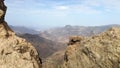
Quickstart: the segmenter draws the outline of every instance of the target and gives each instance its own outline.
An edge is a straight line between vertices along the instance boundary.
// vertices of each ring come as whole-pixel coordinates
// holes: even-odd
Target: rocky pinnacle
[[[39,55],[35,48],[28,42],[25,40],[26,39],[20,38],[17,36],[15,34],[10,28],[7,24],[4,19],[5,17],[7,7],[4,4],[4,0],[0,0],[0,68],[42,68],[42,63],[40,57],[39,59]]]
[[[7,7],[4,5],[4,0],[0,0],[0,23],[3,23],[4,21],[5,16]]]

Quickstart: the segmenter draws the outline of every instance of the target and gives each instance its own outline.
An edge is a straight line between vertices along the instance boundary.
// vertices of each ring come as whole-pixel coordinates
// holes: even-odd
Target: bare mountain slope
[[[73,37],[70,39],[69,46],[67,48],[65,55],[65,59],[64,68],[120,68],[120,28],[116,28],[114,27],[103,33],[95,36],[89,37]]]
[[[34,45],[32,46],[36,46],[35,47],[38,51],[40,53],[40,57],[45,58],[49,57],[51,55],[56,52],[60,50],[65,50],[66,46],[67,48],[66,44],[60,43],[56,41],[52,41],[39,36],[40,35],[34,34],[35,35],[29,34],[20,34],[19,36],[26,39],[28,41],[32,43]]]
[[[10,25],[10,27],[15,33],[19,34],[23,34],[27,33],[32,34],[38,34],[39,32],[33,29],[28,28],[23,26],[14,26]]]

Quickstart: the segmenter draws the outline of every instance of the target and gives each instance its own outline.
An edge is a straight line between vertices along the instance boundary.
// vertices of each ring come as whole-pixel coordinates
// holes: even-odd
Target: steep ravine
[[[11,30],[7,24],[4,19],[5,17],[6,9],[7,9],[5,5],[4,4],[4,0],[0,0],[0,68],[42,68],[41,65],[42,67],[41,63],[42,64],[40,57],[39,59],[38,53],[34,47],[28,42],[24,39],[17,37],[13,31]]]

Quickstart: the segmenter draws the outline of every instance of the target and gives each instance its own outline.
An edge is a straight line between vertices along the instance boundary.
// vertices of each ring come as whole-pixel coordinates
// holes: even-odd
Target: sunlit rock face
[[[6,6],[4,4],[4,0],[0,0],[0,68],[41,68],[41,64],[42,64],[41,60],[38,56],[38,54],[35,48],[28,42],[24,39],[17,37],[13,31],[12,31],[4,20],[4,18],[6,11]]]
[[[71,37],[70,39],[69,46],[68,46],[66,51],[65,56],[64,68],[120,68],[120,29],[119,27],[117,28],[114,27],[105,32],[101,34],[91,37],[81,37],[75,36],[77,37]]]

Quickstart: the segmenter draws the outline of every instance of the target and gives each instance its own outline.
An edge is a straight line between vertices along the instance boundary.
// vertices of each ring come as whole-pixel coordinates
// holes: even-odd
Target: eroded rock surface
[[[25,40],[16,36],[14,32],[12,31],[4,20],[4,18],[6,11],[6,6],[5,6],[3,1],[5,0],[0,0],[0,68],[41,68],[41,63],[42,63],[40,58],[39,57],[37,52],[35,48],[29,43]]]
[[[64,68],[120,68],[120,29],[119,27],[117,28],[114,27],[105,32],[96,36],[90,37],[86,37],[82,38],[76,37],[71,38],[70,43],[66,51],[65,56]]]

